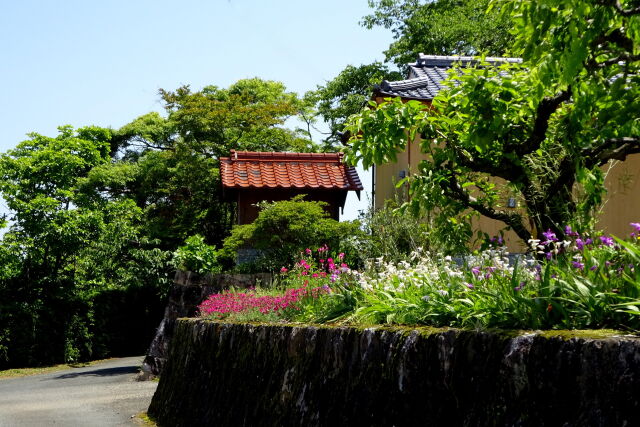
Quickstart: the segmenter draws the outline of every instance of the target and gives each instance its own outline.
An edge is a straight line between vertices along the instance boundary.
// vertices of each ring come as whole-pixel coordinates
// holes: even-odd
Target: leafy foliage
[[[316,90],[305,93],[305,100],[316,106],[317,112],[329,126],[329,131],[324,140],[328,149],[334,143],[339,142],[346,118],[359,112],[366,103],[369,98],[374,86],[384,79],[395,80],[400,79],[401,75],[396,71],[391,71],[388,66],[377,62],[370,64],[355,66],[349,65],[332,80],[323,85],[318,85]]]
[[[431,212],[422,210],[415,216],[405,214],[398,209],[400,202],[390,200],[385,202],[384,207],[379,209],[370,209],[361,219],[367,238],[361,240],[361,249],[363,259],[381,258],[388,262],[398,262],[408,260],[411,254],[420,250],[461,254],[467,252],[471,232],[470,228],[463,223],[454,224],[447,220],[445,224],[439,224],[435,221],[441,217],[436,215]]]
[[[395,63],[399,68],[415,60],[419,53],[438,55],[476,55],[480,54],[503,56],[510,48],[513,38],[510,33],[511,23],[508,15],[503,14],[496,8],[488,10],[489,0],[438,0],[434,1],[412,0],[369,0],[369,6],[374,9],[373,13],[364,17],[361,23],[366,29],[380,26],[392,30],[395,40],[385,52],[386,60]]]
[[[410,181],[413,209],[441,206],[447,216],[471,210],[502,222],[513,230],[524,242],[548,229],[562,235],[561,224],[572,222],[582,229],[590,227],[593,210],[599,205],[604,188],[601,166],[613,159],[623,160],[630,154],[640,152],[640,127],[637,122],[640,55],[637,12],[620,10],[616,4],[596,1],[540,3],[531,1],[503,1],[495,3],[514,16],[517,46],[524,57],[524,64],[506,63],[496,67],[486,63],[453,71],[447,90],[441,91],[429,111],[417,102],[403,103],[396,98],[352,118],[348,127],[352,135],[351,162],[362,160],[365,165],[395,160],[396,156],[417,133],[422,134],[421,151],[427,155]],[[505,209],[501,201],[513,195],[520,206],[514,210]]]
[[[194,235],[185,240],[185,245],[181,246],[174,252],[173,259],[173,263],[179,270],[195,272],[201,274],[221,272],[221,266],[218,262],[217,257],[217,252],[215,246],[208,245],[204,242],[204,238],[200,235]]]
[[[363,322],[423,324],[442,326],[530,329],[575,328],[628,328],[637,329],[640,325],[639,318],[640,276],[638,272],[638,240],[634,237],[626,242],[605,236],[590,237],[573,233],[570,241],[561,242],[549,231],[548,240],[532,242],[535,248],[552,255],[540,263],[530,259],[519,259],[515,265],[511,265],[502,248],[493,247],[473,257],[467,257],[462,265],[456,263],[449,257],[443,258],[417,254],[412,265],[408,263],[376,265],[360,280],[366,291],[354,315]]]
[[[279,270],[283,266],[290,266],[305,248],[327,245],[336,251],[348,245],[347,241],[362,234],[358,222],[339,222],[330,218],[324,208],[325,202],[302,201],[304,196],[296,196],[291,200],[270,203],[266,202],[260,203],[261,210],[256,220],[252,223],[234,227],[231,234],[225,241],[222,250],[222,255],[228,259],[235,257],[238,250],[249,246],[262,251],[261,257],[255,261],[253,268],[271,271]]]
[[[8,206],[13,210],[12,225],[3,237],[0,250],[5,256],[0,259],[0,317],[3,328],[0,332],[0,345],[3,349],[0,364],[29,364],[76,360],[104,356],[118,347],[110,343],[109,335],[120,333],[101,321],[96,321],[93,314],[104,309],[98,301],[108,304],[104,296],[109,292],[145,293],[155,295],[158,306],[163,284],[167,283],[166,254],[155,248],[148,249],[141,245],[140,224],[141,210],[129,200],[106,202],[99,206],[77,195],[76,179],[87,176],[92,168],[107,165],[111,133],[108,129],[62,127],[56,139],[36,134],[0,158],[0,186]],[[148,301],[148,309],[154,311],[153,301]],[[129,318],[143,319],[144,313]]]
[[[0,365],[22,365],[81,360],[110,355],[144,351],[162,313],[162,299],[168,290],[172,252],[189,236],[193,236],[178,253],[177,261],[194,269],[219,270],[214,251],[204,242],[221,243],[235,219],[235,207],[221,198],[218,157],[234,148],[241,150],[268,150],[313,149],[301,132],[287,130],[283,125],[303,104],[280,83],[250,79],[240,81],[226,89],[211,86],[195,93],[185,86],[173,92],[161,91],[168,113],[167,118],[153,112],[140,117],[118,130],[91,127],[76,129],[61,126],[59,135],[53,138],[35,134],[0,158],[0,188],[12,215],[9,230],[3,235],[0,250]]]

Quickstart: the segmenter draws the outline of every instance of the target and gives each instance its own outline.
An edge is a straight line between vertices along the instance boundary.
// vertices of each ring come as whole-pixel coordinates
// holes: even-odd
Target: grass
[[[28,368],[17,368],[0,371],[0,380],[16,378],[51,373],[73,368],[80,368],[94,365],[98,363],[106,361],[111,359],[104,359],[87,362],[67,364],[61,364],[52,366]]]
[[[137,423],[137,424],[145,426],[153,426],[153,427],[157,426],[156,422],[151,418],[149,416],[146,412],[142,412],[142,413],[137,414],[134,418]]]

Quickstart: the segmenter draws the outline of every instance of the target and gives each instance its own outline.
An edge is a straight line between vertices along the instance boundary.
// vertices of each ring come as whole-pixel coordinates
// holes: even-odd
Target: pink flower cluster
[[[233,293],[229,292],[210,295],[198,308],[201,316],[207,316],[218,315],[220,318],[229,313],[239,313],[254,310],[258,310],[261,314],[266,314],[270,312],[275,312],[289,308],[298,309],[300,308],[295,304],[306,297],[317,298],[322,294],[330,293],[331,289],[327,286],[308,289],[306,283],[302,288],[292,289],[288,289],[282,296],[272,296],[268,295],[260,296],[253,292],[243,292]]]
[[[345,253],[339,253],[336,260],[331,257],[323,258],[325,252],[328,256],[328,247],[325,245],[317,249],[318,255],[317,268],[312,256],[310,259],[312,263],[311,265],[305,258],[303,258],[295,264],[294,270],[296,270],[299,277],[304,276],[316,278],[325,278],[329,277],[331,282],[335,282],[340,274],[349,272],[350,270],[349,266],[344,261]],[[314,252],[308,248],[304,252],[309,256]],[[280,271],[283,274],[287,273],[288,269],[282,267]]]

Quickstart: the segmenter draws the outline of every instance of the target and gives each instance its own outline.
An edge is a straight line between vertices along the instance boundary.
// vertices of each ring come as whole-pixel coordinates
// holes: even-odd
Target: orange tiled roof
[[[297,153],[275,152],[249,152],[232,150],[230,157],[220,158],[222,183],[224,188],[288,188],[311,189],[338,189],[348,191],[361,191],[363,187],[354,167],[346,166],[342,161],[343,153]]]

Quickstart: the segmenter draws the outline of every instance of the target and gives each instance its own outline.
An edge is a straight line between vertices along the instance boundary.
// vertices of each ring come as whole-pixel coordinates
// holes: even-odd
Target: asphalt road
[[[0,427],[79,426],[85,427],[122,426],[136,425],[136,420],[130,417],[146,410],[157,385],[154,381],[136,382],[135,378],[143,357],[131,357],[106,361],[89,367],[77,368],[46,374],[12,379],[0,380]]]

